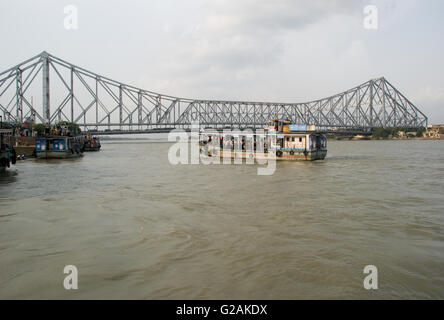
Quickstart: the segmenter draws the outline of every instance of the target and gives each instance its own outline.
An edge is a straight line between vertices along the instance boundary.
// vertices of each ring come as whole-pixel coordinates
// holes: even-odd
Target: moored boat
[[[6,168],[10,168],[10,164],[15,164],[16,162],[16,154],[15,150],[10,143],[11,142],[5,141],[9,138],[10,139],[12,135],[12,130],[8,129],[4,129],[0,128],[0,173],[1,173],[5,172]]]
[[[47,136],[47,137],[36,138],[36,157],[42,159],[61,159],[68,158],[79,157],[83,155],[83,137],[75,136],[76,137],[66,136]]]
[[[84,151],[98,151],[101,149],[101,145],[100,140],[98,137],[94,137],[94,136],[89,135],[85,137],[84,146]]]

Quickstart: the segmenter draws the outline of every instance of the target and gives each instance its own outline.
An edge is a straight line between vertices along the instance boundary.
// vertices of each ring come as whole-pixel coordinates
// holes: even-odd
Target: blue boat
[[[42,159],[59,159],[79,157],[83,156],[83,147],[84,143],[82,137],[58,136],[47,136],[49,137],[36,138],[36,157]]]

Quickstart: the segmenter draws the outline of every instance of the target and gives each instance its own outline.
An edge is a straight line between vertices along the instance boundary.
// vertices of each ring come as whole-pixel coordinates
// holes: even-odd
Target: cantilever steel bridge
[[[192,122],[198,121],[202,127],[262,127],[271,118],[289,119],[296,123],[314,124],[324,129],[367,130],[379,127],[398,127],[419,128],[427,125],[427,117],[401,93],[384,78],[373,79],[349,90],[324,99],[303,103],[285,103],[203,100],[180,98],[148,91],[104,77],[56,57],[45,52],[0,73],[0,112],[5,122],[20,123],[29,120],[49,124],[53,124],[63,121],[74,122],[89,130],[118,130],[123,132],[140,131],[154,129],[188,128]]]

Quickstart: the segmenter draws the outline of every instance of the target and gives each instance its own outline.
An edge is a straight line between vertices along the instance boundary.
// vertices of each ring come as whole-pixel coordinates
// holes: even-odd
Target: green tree
[[[81,134],[81,130],[78,124],[71,122],[66,121],[62,121],[58,123],[57,126],[66,126],[68,127],[70,132],[74,135]]]
[[[393,133],[392,132],[391,129],[377,128],[372,135],[374,139],[378,139],[382,138],[384,139],[388,138],[389,135]]]
[[[425,130],[425,128],[419,128],[416,132],[416,136],[419,137],[423,137]]]
[[[34,124],[32,128],[35,132],[36,131],[38,136],[42,136],[44,134],[45,130],[46,127],[48,127],[44,124]]]

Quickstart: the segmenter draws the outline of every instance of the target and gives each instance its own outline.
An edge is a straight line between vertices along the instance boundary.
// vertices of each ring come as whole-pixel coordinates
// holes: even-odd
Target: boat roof
[[[81,136],[68,136],[54,135],[50,135],[52,136],[37,137],[37,139],[57,139],[70,138],[74,138],[79,137]]]
[[[205,131],[200,133],[200,134],[211,135],[226,136],[230,136],[249,135],[247,136],[256,135],[268,135],[289,136],[299,136],[303,135],[304,136],[308,134],[324,134],[323,132],[317,131],[307,131],[289,132],[283,133],[285,132],[267,132],[259,133],[253,132],[251,133],[239,131],[234,131],[226,133],[214,131],[215,132],[209,131],[205,132]]]

